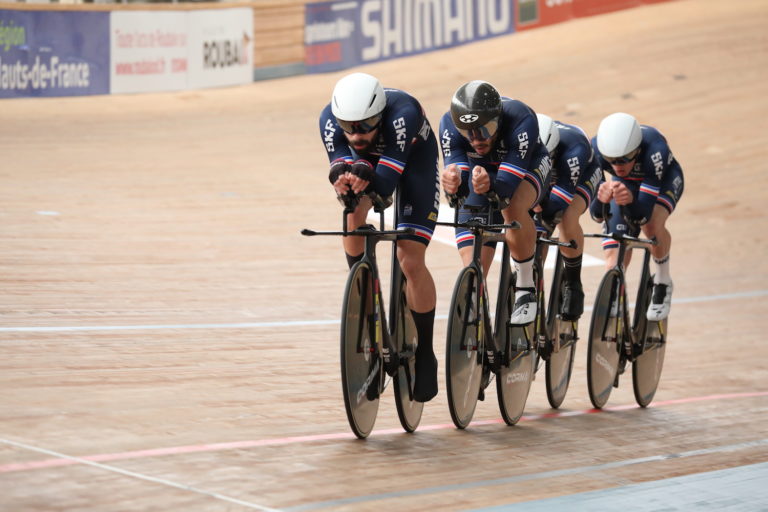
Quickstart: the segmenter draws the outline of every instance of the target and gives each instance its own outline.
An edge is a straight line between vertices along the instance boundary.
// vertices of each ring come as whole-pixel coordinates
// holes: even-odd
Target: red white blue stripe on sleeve
[[[402,174],[405,166],[405,163],[399,161],[389,157],[381,156],[379,160],[379,165],[383,165],[395,171],[399,174]]]
[[[433,230],[428,229],[423,226],[407,223],[398,223],[398,229],[405,228],[410,228],[414,230],[412,236],[416,236],[427,240],[431,240],[433,234]]]
[[[456,162],[455,164],[458,168],[460,172],[468,172],[470,168],[469,163],[467,162]]]
[[[649,185],[645,184],[641,184],[640,188],[640,192],[649,194],[655,197],[657,197],[659,194],[660,189],[657,187],[653,187]]]
[[[558,197],[568,204],[572,203],[573,195],[569,193],[563,188],[557,186],[553,186],[551,190],[551,194]]]
[[[499,166],[499,172],[505,172],[510,173],[521,179],[521,180],[525,178],[526,173],[525,169],[518,167],[506,162],[502,162]]]

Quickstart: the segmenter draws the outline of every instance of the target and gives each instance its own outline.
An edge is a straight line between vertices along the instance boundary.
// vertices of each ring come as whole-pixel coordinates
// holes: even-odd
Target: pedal
[[[382,350],[384,362],[384,370],[390,377],[394,377],[397,371],[400,364],[400,361],[396,353],[394,355],[387,347],[383,347]]]

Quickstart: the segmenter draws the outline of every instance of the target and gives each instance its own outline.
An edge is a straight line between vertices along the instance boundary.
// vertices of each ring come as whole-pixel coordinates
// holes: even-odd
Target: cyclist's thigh
[[[397,208],[399,219],[398,228],[409,227],[414,229],[415,233],[411,235],[400,235],[399,239],[418,241],[426,245],[430,242],[437,221],[440,198],[439,176],[436,144],[433,139],[428,139],[420,148],[416,148],[411,154],[405,167],[399,187]]]
[[[677,204],[682,196],[684,189],[684,179],[681,167],[677,164],[669,168],[661,186],[659,195],[657,198],[656,204],[660,205],[667,209],[670,214],[675,210]]]

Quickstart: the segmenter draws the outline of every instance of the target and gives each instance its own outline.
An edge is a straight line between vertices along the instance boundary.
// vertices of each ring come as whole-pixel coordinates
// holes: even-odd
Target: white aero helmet
[[[383,111],[386,104],[385,92],[379,81],[373,76],[360,72],[347,75],[338,81],[333,91],[332,100],[332,112],[338,120],[354,122],[367,120],[378,115]]]
[[[559,129],[553,119],[549,116],[537,113],[536,115],[538,120],[539,132],[540,139],[547,149],[550,154],[555,150],[560,141]]]
[[[618,112],[605,117],[600,124],[596,135],[598,150],[603,157],[614,158],[622,157],[629,154],[638,148],[642,141],[642,135],[640,126],[636,120],[632,115],[622,112]]]

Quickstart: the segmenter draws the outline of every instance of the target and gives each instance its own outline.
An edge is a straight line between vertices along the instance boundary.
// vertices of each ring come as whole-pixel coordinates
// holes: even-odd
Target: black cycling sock
[[[435,309],[424,313],[419,313],[411,310],[412,315],[416,327],[418,339],[418,351],[428,350],[431,353],[433,353],[433,329],[435,313]]]
[[[574,258],[571,258],[563,256],[564,267],[564,271],[563,276],[564,281],[571,283],[576,283],[580,282],[580,276],[582,264],[582,254]]]
[[[350,256],[349,254],[345,253],[345,254],[349,268],[350,268],[356,263],[362,259],[363,255],[363,252],[359,255],[355,256]]]
[[[438,393],[437,376],[437,361],[434,355],[433,346],[433,328],[435,312],[434,309],[428,312],[422,313],[411,311],[417,329],[418,343],[416,354],[416,379],[414,389],[414,400],[421,402],[426,402],[432,399]]]

